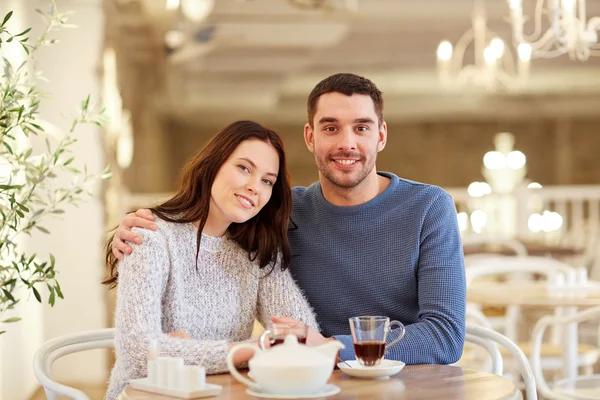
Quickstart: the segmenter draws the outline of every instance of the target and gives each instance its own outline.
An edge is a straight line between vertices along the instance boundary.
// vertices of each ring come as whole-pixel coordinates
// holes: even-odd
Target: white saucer
[[[309,394],[275,394],[258,391],[248,388],[245,393],[256,397],[268,399],[307,399],[320,398],[334,395],[340,392],[341,390],[340,388],[332,384],[326,384],[317,392]]]
[[[371,378],[388,377],[396,374],[404,368],[405,363],[401,361],[388,360],[384,359],[378,366],[370,367],[365,367],[361,365],[355,360],[350,360],[346,361],[347,365],[345,363],[341,362],[337,364],[341,371],[351,376],[361,378]]]
[[[197,389],[189,391],[185,390],[150,384],[146,378],[145,378],[131,380],[129,383],[132,388],[143,391],[161,394],[184,399],[194,399],[198,398],[218,396],[221,392],[222,386],[213,384],[206,383],[204,389]]]

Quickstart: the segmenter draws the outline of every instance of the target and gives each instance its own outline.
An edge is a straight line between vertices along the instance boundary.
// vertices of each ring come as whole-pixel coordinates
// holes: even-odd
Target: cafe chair
[[[534,274],[541,276],[544,281],[553,275],[562,275],[565,281],[568,274],[573,268],[568,264],[555,259],[535,256],[520,257],[504,256],[497,256],[481,260],[466,268],[467,288],[476,279],[498,276],[508,279],[516,275],[520,279],[530,279],[525,277]],[[543,370],[560,370],[563,365],[563,349],[556,339],[552,342],[544,343],[542,349],[541,362]],[[503,332],[507,337],[515,342],[527,355],[531,355],[531,341],[516,341],[520,310],[518,306],[509,306],[507,310],[505,325]],[[577,350],[577,366],[590,370],[600,357],[600,349],[594,346],[580,343]],[[494,324],[494,330],[499,330]]]
[[[502,376],[502,357],[497,346],[500,345],[510,353],[516,362],[523,379],[525,387],[526,400],[537,400],[537,394],[536,383],[532,369],[523,351],[513,342],[505,336],[491,329],[471,323],[466,323],[466,334],[465,341],[476,344],[486,349],[489,353],[492,360],[492,372],[498,375]]]
[[[54,338],[43,344],[37,351],[34,357],[33,364],[34,373],[37,379],[44,388],[48,400],[58,400],[60,395],[71,399],[78,400],[91,400],[84,392],[62,384],[54,380],[52,374],[52,365],[58,359],[69,354],[93,349],[108,348],[114,347],[115,328],[106,328],[106,329],[94,330],[74,333]]]
[[[490,356],[492,359],[492,372],[498,375],[502,376],[502,356],[500,356],[500,362],[498,363],[497,358],[499,354],[495,352],[498,350],[497,345],[499,345],[506,349],[514,358],[519,368],[525,387],[526,400],[537,400],[537,392],[534,375],[528,360],[522,350],[511,340],[502,334],[485,327],[473,324],[467,322],[466,327],[466,333],[465,340],[475,344],[480,345],[490,352]]]
[[[561,316],[547,315],[538,320],[534,327],[532,335],[532,343],[530,359],[531,364],[537,384],[544,399],[555,400],[569,400],[579,398],[600,398],[600,375],[590,375],[560,380],[551,385],[546,381],[543,373],[542,358],[542,350],[543,346],[542,341],[545,330],[550,326],[563,325],[576,322],[582,322],[600,318],[600,307],[593,307],[568,316]],[[598,347],[600,347],[600,335],[598,338]]]
[[[488,371],[500,376],[503,376],[503,360],[499,348],[495,342],[467,333],[465,339],[465,344],[461,358],[455,365],[463,367],[469,367],[475,369]],[[492,329],[485,316],[479,310],[467,305],[466,316],[467,324],[482,326],[489,329]],[[479,349],[484,349],[483,354]]]

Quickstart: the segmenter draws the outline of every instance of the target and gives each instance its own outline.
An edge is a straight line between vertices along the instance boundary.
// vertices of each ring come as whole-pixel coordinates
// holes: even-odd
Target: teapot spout
[[[330,358],[335,361],[338,351],[345,348],[345,345],[341,342],[337,340],[331,340],[324,344],[315,347],[315,349],[325,356]]]

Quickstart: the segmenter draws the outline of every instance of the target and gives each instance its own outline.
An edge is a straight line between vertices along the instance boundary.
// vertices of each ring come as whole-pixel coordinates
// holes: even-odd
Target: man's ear
[[[387,142],[387,125],[385,121],[383,121],[383,122],[379,128],[378,147],[377,145],[378,152],[382,151],[385,147]]]
[[[314,131],[312,127],[311,127],[309,123],[306,123],[304,127],[304,137],[305,143],[308,149],[311,153],[314,153]]]

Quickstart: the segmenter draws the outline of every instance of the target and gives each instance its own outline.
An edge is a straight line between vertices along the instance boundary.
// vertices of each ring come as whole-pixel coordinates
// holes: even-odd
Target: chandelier
[[[586,0],[537,0],[533,17],[533,33],[529,36],[524,35],[524,26],[527,18],[524,16],[522,0],[507,0],[511,11],[511,21],[514,39],[519,45],[524,44],[531,45],[532,53],[535,57],[546,58],[556,57],[568,53],[571,59],[585,61],[591,56],[600,56],[600,46],[598,42],[598,32],[600,28],[600,17],[596,17],[586,20]],[[543,13],[547,13],[548,27],[543,34]]]
[[[452,89],[456,88],[473,87],[492,91],[501,88],[508,90],[518,89],[525,81],[528,75],[531,57],[531,46],[525,43],[519,45],[516,60],[500,38],[487,27],[487,20],[482,0],[476,0],[472,18],[472,27],[461,36],[454,46],[448,41],[442,41],[439,45],[437,51],[437,58],[438,76],[441,84],[446,88]],[[465,53],[470,47],[474,51],[473,63],[465,65]]]

